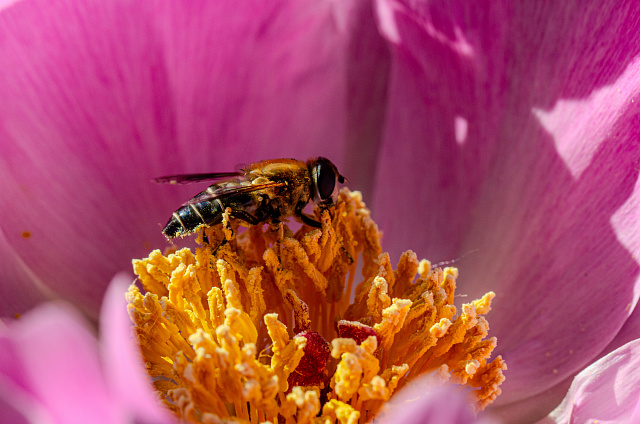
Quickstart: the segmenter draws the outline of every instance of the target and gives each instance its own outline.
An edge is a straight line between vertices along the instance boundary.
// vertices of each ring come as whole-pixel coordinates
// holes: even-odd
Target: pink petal
[[[152,141],[158,146],[156,156],[166,155],[170,161],[175,157],[167,151],[171,138],[167,89],[156,83],[162,74],[160,46],[154,33],[142,31],[139,37],[132,36],[145,20],[144,9],[127,10],[117,3],[92,8],[81,2],[52,4],[48,2],[21,1],[3,10],[0,19],[4,34],[0,63],[6,71],[0,90],[5,101],[0,107],[1,127],[0,193],[12,200],[10,207],[0,210],[3,231],[21,259],[37,277],[65,297],[85,303],[96,311],[107,281],[118,270],[128,268],[130,258],[145,253],[144,242],[161,243],[161,237],[149,228],[141,228],[140,223],[145,218],[155,225],[162,220],[159,207],[149,207],[146,215],[142,213],[141,204],[155,205],[154,198],[161,198],[159,188],[148,182],[160,168],[152,153]],[[20,241],[19,237],[26,230],[32,235],[29,239]],[[145,61],[146,66],[128,68],[131,64]],[[165,192],[164,197],[169,198],[174,194]]]
[[[10,394],[6,393],[4,390],[0,389],[0,398],[0,413],[3,418],[7,423],[16,424],[29,424],[30,421],[27,418],[20,410],[20,409],[17,405],[15,398],[9,398]]]
[[[522,399],[522,400],[498,406],[489,406],[488,411],[495,416],[500,418],[505,423],[517,423],[526,422],[530,423],[544,418],[551,411],[556,408],[561,399],[565,396],[573,380],[572,376],[544,391],[533,396]]]
[[[449,260],[468,254],[460,263],[460,291],[473,298],[491,289],[497,293],[490,319],[492,335],[498,336],[498,351],[510,365],[499,403],[515,402],[544,392],[589,364],[619,331],[637,302],[639,210],[632,201],[638,174],[640,127],[637,122],[638,68],[636,38],[640,5],[628,3],[620,10],[617,2],[585,4],[552,3],[545,7],[501,3],[416,3],[411,6],[392,0],[377,1],[380,29],[394,49],[388,115],[373,215],[385,233],[385,245],[409,248],[434,261]],[[418,227],[422,238],[415,236]]]
[[[632,417],[638,418],[637,411],[640,400],[640,376],[637,371],[640,366],[640,340],[636,340],[625,345],[596,362],[580,372],[573,382],[562,404],[551,413],[547,419],[541,421],[541,423],[578,423],[595,422],[603,424],[629,422],[635,422]]]
[[[450,424],[492,424],[497,422],[484,413],[479,420],[472,411],[469,398],[463,393],[450,386],[433,386],[423,380],[415,381],[395,395],[391,399],[378,419],[382,423],[389,423],[416,424],[427,423]]]
[[[2,10],[4,8],[8,7],[14,3],[21,0],[0,0],[0,10]]]
[[[13,404],[14,408],[29,407],[40,405],[40,412],[31,409],[18,411],[26,416],[33,417],[34,412],[41,417],[45,416],[53,422],[75,422],[114,423],[119,421],[118,411],[115,407],[104,382],[97,349],[96,339],[83,323],[82,318],[68,308],[58,305],[48,304],[39,307],[17,321],[10,324],[2,339],[2,357],[0,373],[18,391],[11,396],[11,400],[22,400],[17,404]]]
[[[132,324],[127,313],[127,303],[124,295],[134,278],[125,273],[121,273],[114,277],[106,293],[101,312],[101,350],[107,383],[121,405],[141,422],[158,423],[175,423],[174,416],[159,402],[144,366],[138,343],[132,336]]]
[[[375,184],[376,164],[380,159],[380,150],[382,142],[385,115],[387,106],[388,83],[390,68],[390,50],[376,27],[372,2],[360,1],[353,4],[354,8],[347,23],[348,37],[346,74],[347,80],[347,130],[345,154],[343,165],[340,170],[348,179],[347,183],[352,189],[362,191],[365,202],[371,200],[377,189]]]
[[[640,227],[637,222],[637,215],[640,210],[640,181],[637,180],[632,194],[621,208],[619,208],[612,218],[612,225],[615,231],[617,237],[620,241],[634,257],[638,257],[638,252],[640,252]],[[623,327],[618,331],[615,337],[611,342],[599,355],[602,356],[635,339],[640,339],[640,309],[636,302],[635,306],[629,302],[625,307],[631,313],[625,322]]]
[[[11,244],[9,244],[1,228],[0,229],[0,269],[2,273],[0,285],[2,288],[2,293],[0,296],[0,317],[5,317],[12,318],[31,309],[38,303],[43,301],[48,297],[50,292],[22,261]]]
[[[4,374],[7,369],[3,369],[0,373],[0,416],[4,422],[14,424],[32,423],[45,424],[52,422],[51,414],[46,410],[45,406],[41,404],[34,393],[30,393],[25,387],[21,387]],[[0,350],[4,350],[7,347],[6,340],[0,341]],[[3,360],[8,359],[3,355]]]

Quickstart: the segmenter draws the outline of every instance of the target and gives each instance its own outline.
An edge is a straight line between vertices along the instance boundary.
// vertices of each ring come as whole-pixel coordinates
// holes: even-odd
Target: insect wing
[[[188,201],[185,205],[225,198],[233,196],[262,190],[268,188],[272,188],[284,186],[284,183],[273,181],[261,184],[257,184],[239,185],[231,187],[223,187],[213,190],[208,190]]]
[[[221,173],[210,173],[188,174],[181,174],[158,177],[153,180],[158,183],[181,184],[188,184],[203,181],[220,179],[240,176],[244,173],[240,172],[225,172]]]

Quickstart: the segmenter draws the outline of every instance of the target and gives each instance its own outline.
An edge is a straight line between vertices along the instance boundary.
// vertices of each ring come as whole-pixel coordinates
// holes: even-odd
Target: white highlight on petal
[[[633,99],[638,90],[638,76],[640,72],[640,58],[631,63],[627,67],[614,83],[593,91],[587,98],[581,99],[559,100],[551,111],[533,108],[532,112],[538,119],[541,124],[552,136],[558,153],[574,177],[578,178],[589,165],[595,153],[602,142],[609,137],[614,136],[611,131],[621,113]]]
[[[640,212],[640,179],[636,181],[633,192],[621,207],[616,210],[610,218],[610,223],[618,241],[629,253],[636,263],[640,264],[640,228],[637,224],[637,219]],[[635,307],[637,302],[640,297],[640,288],[638,284],[634,284],[634,294],[631,306]],[[633,309],[632,307],[629,314]]]
[[[454,131],[455,139],[458,145],[461,146],[464,144],[467,138],[468,130],[468,121],[461,116],[455,116],[454,121]]]
[[[445,33],[434,26],[430,19],[425,17],[420,19],[419,23],[416,22],[426,34],[442,44],[447,46],[459,55],[470,58],[474,55],[474,50],[471,44],[467,40],[461,28],[455,24],[452,28],[453,34],[453,39],[449,34]],[[376,0],[376,9],[380,31],[392,44],[398,44],[402,41],[395,17],[396,13],[404,13],[401,5],[392,0]],[[407,15],[412,15],[408,11]]]
[[[437,38],[442,41],[446,40],[445,44],[450,46],[453,51],[457,52],[460,56],[464,56],[471,59],[474,55],[474,51],[473,47],[467,40],[464,34],[459,26],[455,26],[453,29],[456,39],[452,40],[447,36],[438,31],[438,34],[442,36]]]
[[[379,22],[380,31],[385,35],[390,42],[396,44],[400,42],[400,36],[394,17],[394,11],[391,2],[383,0],[377,0],[376,3],[377,14]]]
[[[0,0],[0,10],[7,8],[17,2],[19,0]]]

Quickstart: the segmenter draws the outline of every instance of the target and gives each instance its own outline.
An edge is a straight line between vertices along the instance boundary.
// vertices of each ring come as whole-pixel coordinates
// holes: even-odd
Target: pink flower
[[[174,423],[173,416],[160,405],[153,395],[135,345],[131,343],[130,322],[126,312],[126,303],[122,294],[130,284],[131,276],[123,273],[115,277],[110,289],[106,294],[101,321],[101,344],[98,343],[93,332],[81,316],[66,304],[46,303],[39,306],[18,320],[7,324],[0,332],[0,394],[3,423],[76,423],[80,422],[103,423],[145,422],[154,423]]]
[[[55,2],[26,0],[0,2],[0,190],[0,265],[4,271],[0,307],[3,317],[23,312],[48,297],[64,297],[95,317],[111,276],[130,267],[130,261],[165,243],[159,230],[172,210],[193,194],[193,189],[150,184],[151,177],[170,173],[227,170],[239,163],[274,157],[329,156],[347,177],[351,188],[362,190],[395,260],[408,247],[434,262],[459,259],[461,291],[473,298],[489,290],[496,292],[490,334],[498,337],[498,351],[510,366],[493,412],[514,423],[542,419],[566,397],[564,404],[548,420],[574,422],[629,419],[640,398],[637,373],[623,371],[634,366],[638,352],[638,301],[640,125],[638,119],[640,6],[633,2],[546,3],[518,2],[317,2],[203,2],[199,3]],[[20,332],[39,327],[33,322],[51,309],[30,314],[7,329],[14,355],[6,357],[31,369]],[[68,315],[60,326],[84,341],[86,368],[96,375],[95,340]],[[119,390],[90,378],[96,399],[117,402]]]

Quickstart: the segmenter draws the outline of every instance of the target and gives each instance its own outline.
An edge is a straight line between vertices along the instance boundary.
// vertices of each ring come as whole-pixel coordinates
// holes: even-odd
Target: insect
[[[292,215],[309,226],[320,227],[320,223],[303,212],[304,207],[311,201],[323,208],[331,206],[337,199],[337,182],[344,183],[344,177],[340,175],[335,165],[326,158],[320,157],[303,162],[293,159],[276,159],[257,162],[237,172],[172,175],[156,178],[156,182],[177,184],[220,179],[220,181],[212,185],[192,198],[175,211],[162,232],[169,238],[186,235],[194,232],[202,226],[212,226],[222,222],[224,210],[231,208],[230,216],[254,225],[266,222],[277,223],[282,219]]]

